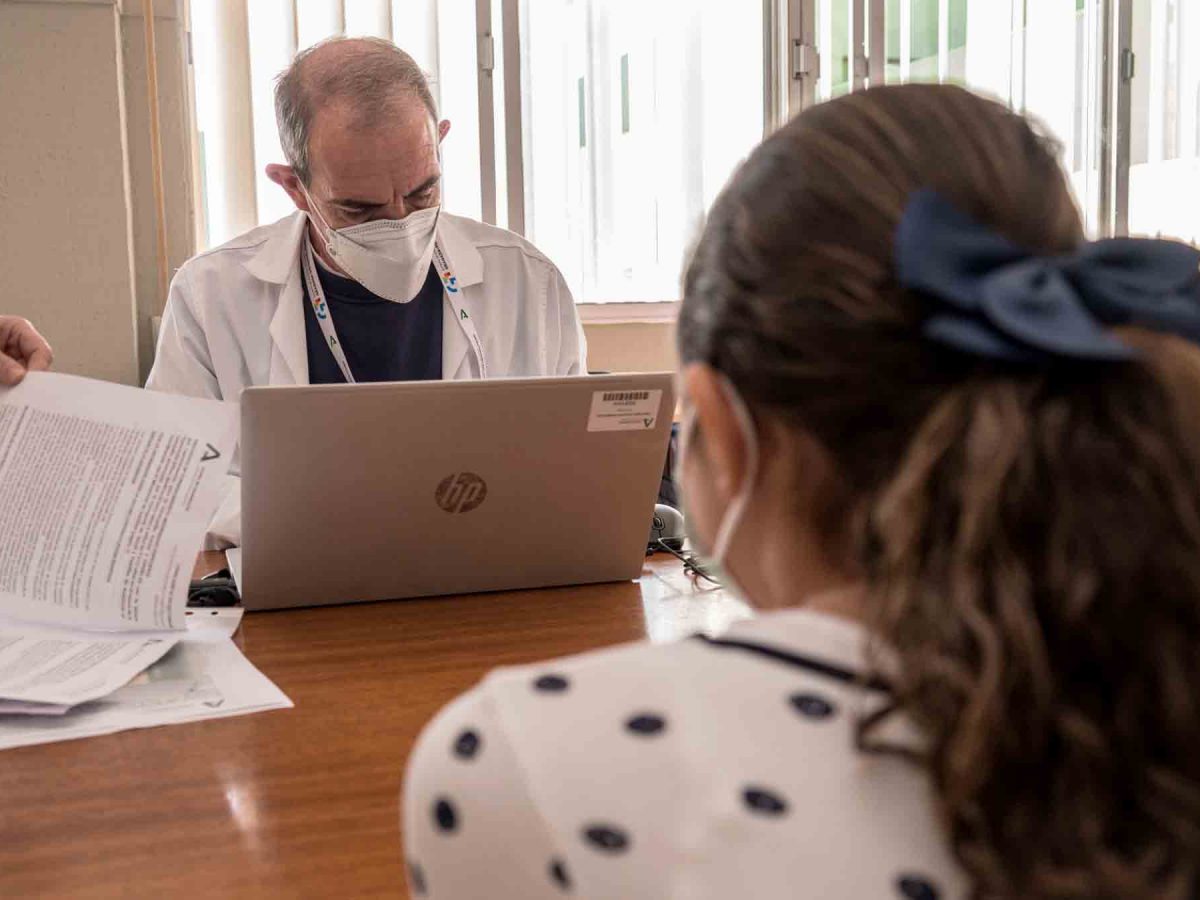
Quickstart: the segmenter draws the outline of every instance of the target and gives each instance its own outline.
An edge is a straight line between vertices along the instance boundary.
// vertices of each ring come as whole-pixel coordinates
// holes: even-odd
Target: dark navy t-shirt
[[[354,280],[331,273],[318,264],[316,268],[337,334],[356,382],[440,380],[442,375],[443,287],[433,266],[418,296],[407,304],[391,302],[374,294]],[[304,302],[310,384],[344,383],[345,379],[326,342],[308,296]]]

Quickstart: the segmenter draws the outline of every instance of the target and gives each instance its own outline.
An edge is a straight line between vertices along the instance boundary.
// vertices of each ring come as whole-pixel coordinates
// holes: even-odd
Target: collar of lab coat
[[[248,272],[262,281],[281,286],[279,301],[268,328],[277,351],[271,361],[270,384],[307,383],[309,379],[304,320],[300,251],[306,236],[307,216],[299,211],[274,226],[274,232],[245,265]],[[439,217],[438,239],[448,259],[460,289],[483,282],[483,258],[475,245],[453,216],[444,213]],[[458,326],[457,317],[450,315],[455,325],[444,333],[443,357],[446,376],[452,378],[468,355],[469,344]]]

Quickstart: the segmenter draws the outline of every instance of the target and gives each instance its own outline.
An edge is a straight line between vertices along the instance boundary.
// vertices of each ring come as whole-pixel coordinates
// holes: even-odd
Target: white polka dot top
[[[667,646],[633,645],[538,666],[498,671],[443,711],[424,732],[409,762],[402,810],[411,895],[450,900],[485,898],[624,900],[724,898],[894,898],[916,900],[965,897],[969,890],[935,818],[931,788],[920,770],[898,758],[863,754],[855,750],[855,719],[886,701],[879,689],[859,686],[865,630],[845,620],[805,611],[786,611],[738,624],[718,640],[694,638]],[[914,730],[897,715],[885,736],[892,741],[916,741]]]

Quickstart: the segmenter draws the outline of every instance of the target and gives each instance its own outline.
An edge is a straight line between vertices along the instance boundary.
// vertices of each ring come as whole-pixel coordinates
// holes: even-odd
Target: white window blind
[[[1200,0],[717,0],[191,0],[204,243],[207,247],[292,211],[289,199],[262,174],[266,163],[282,161],[273,115],[272,81],[297,51],[333,34],[388,36],[413,55],[428,73],[443,116],[453,124],[443,150],[446,209],[525,233],[559,265],[580,302],[675,301],[687,252],[716,193],[765,132],[807,105],[875,84],[919,80],[958,83],[990,94],[1040,120],[1061,143],[1063,162],[1091,234],[1160,234],[1196,241],[1200,231]]]
[[[675,3],[640,0],[526,0],[522,8],[522,63],[526,70],[523,97],[527,233],[563,270],[581,302],[678,300],[680,277],[687,253],[714,198],[738,164],[763,137],[764,4],[705,0]]]
[[[273,81],[297,51],[336,34],[387,36],[414,56],[428,74],[442,115],[453,123],[443,149],[446,209],[492,222],[527,235],[561,267],[579,301],[677,301],[684,257],[716,193],[764,133],[764,4],[705,0],[238,0],[193,0],[191,9],[204,219],[203,242],[208,247],[292,212],[291,201],[262,171],[269,162],[284,162],[273,116]]]

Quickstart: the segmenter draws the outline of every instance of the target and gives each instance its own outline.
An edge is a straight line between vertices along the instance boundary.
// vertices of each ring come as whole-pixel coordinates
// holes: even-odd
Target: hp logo
[[[487,496],[487,484],[479,475],[469,472],[451,474],[440,482],[435,493],[436,500],[441,509],[449,513],[463,513],[471,511],[481,505]]]

